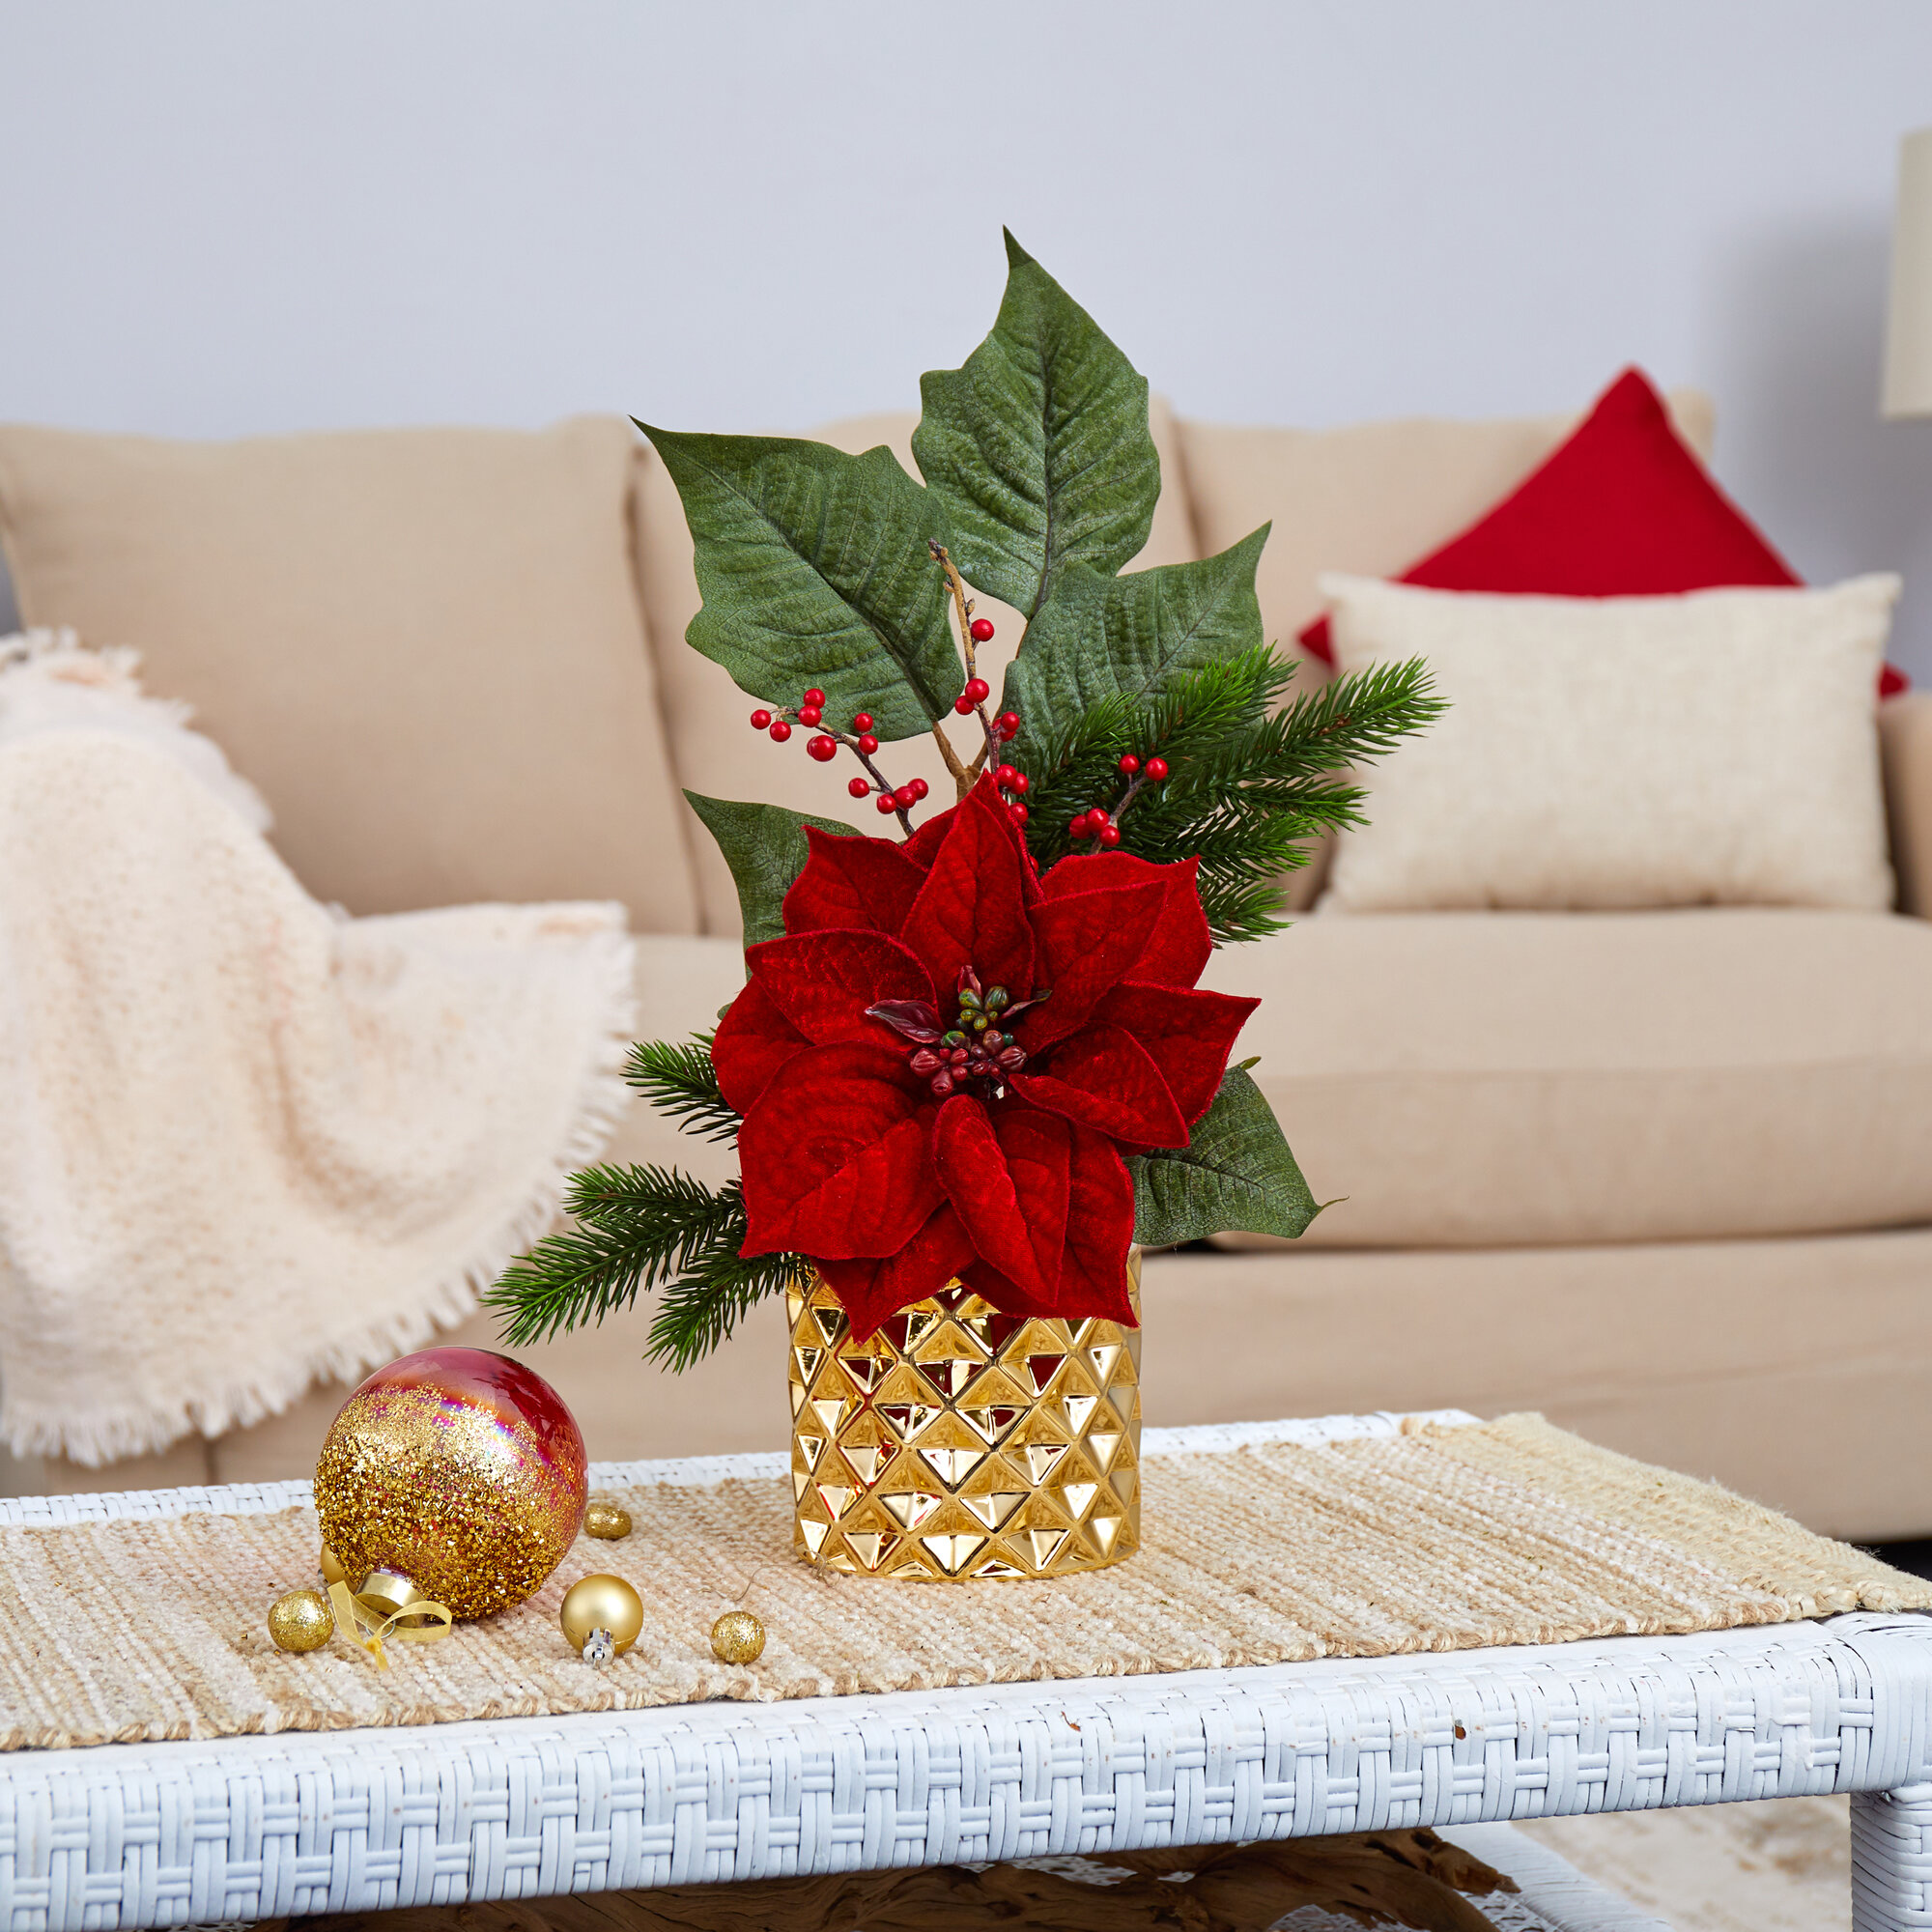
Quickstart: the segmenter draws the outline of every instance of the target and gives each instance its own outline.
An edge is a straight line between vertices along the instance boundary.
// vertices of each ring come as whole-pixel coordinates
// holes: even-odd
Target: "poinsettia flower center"
[[[1003,984],[984,985],[971,965],[961,969],[955,994],[956,1012],[948,1024],[932,1007],[923,1001],[882,1002],[867,1009],[867,1016],[881,1020],[912,1044],[906,1063],[938,1098],[968,1091],[984,1099],[1005,1098],[1008,1079],[1026,1065],[1028,1056],[1006,1028],[1021,1013],[1049,997],[1045,989],[1026,1001],[1015,1002]]]

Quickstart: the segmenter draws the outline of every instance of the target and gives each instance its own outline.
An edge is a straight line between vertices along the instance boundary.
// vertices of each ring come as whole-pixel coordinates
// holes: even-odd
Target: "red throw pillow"
[[[1669,594],[1718,586],[1783,586],[1802,582],[1719,486],[1673,429],[1661,395],[1634,366],[1618,377],[1570,437],[1528,477],[1475,524],[1402,574],[1401,582],[1450,590],[1599,597]],[[1334,662],[1325,614],[1298,634],[1301,645],[1326,664]],[[1881,672],[1880,696],[1889,696],[1908,686],[1905,675],[1888,664]]]

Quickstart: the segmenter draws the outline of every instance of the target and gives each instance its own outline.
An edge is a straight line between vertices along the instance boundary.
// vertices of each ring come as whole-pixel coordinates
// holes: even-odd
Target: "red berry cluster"
[[[855,777],[848,781],[848,795],[859,800],[877,791],[877,809],[882,815],[909,811],[928,795],[929,786],[923,778],[895,788],[878,776],[870,760],[880,748],[872,715],[862,711],[852,717],[850,733],[818,729],[823,724],[826,695],[820,688],[807,690],[789,716],[817,734],[806,741],[807,753],[818,762],[830,762],[843,744],[853,750],[873,777]],[[775,742],[783,743],[791,737],[792,727],[784,710],[760,707],[749,714],[753,728],[766,732]]]
[[[1116,819],[1145,783],[1158,783],[1168,777],[1170,768],[1166,759],[1156,755],[1144,760],[1130,752],[1120,758],[1117,769],[1129,780],[1128,788],[1112,813],[1100,806],[1091,807],[1069,821],[1068,836],[1075,842],[1097,840],[1102,847],[1111,848],[1119,845],[1122,836]]]

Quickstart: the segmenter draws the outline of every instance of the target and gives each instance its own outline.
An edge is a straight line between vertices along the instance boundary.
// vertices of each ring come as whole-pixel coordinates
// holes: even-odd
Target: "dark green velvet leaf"
[[[965,679],[949,625],[944,575],[930,554],[928,539],[949,540],[944,505],[910,478],[883,444],[856,457],[807,440],[670,433],[641,424],[673,477],[695,539],[696,579],[704,603],[686,633],[690,644],[724,667],[745,692],[768,702],[795,704],[804,689],[825,690],[828,716],[839,720],[868,710],[882,740],[921,735],[948,710]]]
[[[854,828],[839,822],[772,805],[717,800],[687,789],[683,794],[715,838],[733,875],[740,897],[746,947],[783,935],[781,901],[809,859],[809,848],[803,828],[810,825],[836,836],[861,837]]]
[[[1136,1241],[1147,1247],[1169,1246],[1234,1230],[1296,1238],[1320,1212],[1268,1104],[1248,1073],[1241,1066],[1230,1066],[1208,1115],[1192,1129],[1189,1146],[1128,1158],[1136,1195]]]
[[[1075,718],[1106,699],[1151,700],[1172,678],[1261,644],[1263,632],[1254,576],[1269,528],[1266,525],[1234,547],[1205,560],[1107,577],[1078,565],[1064,573],[1053,598],[1030,626],[1019,654],[1008,669],[1000,704],[1018,713],[1023,724],[1018,762],[1025,763],[1036,734],[1029,726]]]
[[[1032,617],[1054,593],[1062,572],[1076,562],[1110,575],[1135,555],[1147,541],[1160,486],[1159,462],[1148,426],[1148,384],[1091,318],[1007,233],[1009,277],[994,329],[959,369],[922,377],[923,419],[913,438],[913,452],[931,493],[943,500],[953,528],[952,555],[967,582]]]

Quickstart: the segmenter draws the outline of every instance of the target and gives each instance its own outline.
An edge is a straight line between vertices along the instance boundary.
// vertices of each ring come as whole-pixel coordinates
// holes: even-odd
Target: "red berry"
[[[1165,780],[1169,774],[1169,767],[1166,759],[1154,755],[1146,762],[1146,775],[1150,781],[1157,782]]]
[[[1116,825],[1109,823],[1100,827],[1097,836],[1103,846],[1112,847],[1120,844],[1121,833]]]
[[[865,711],[855,715],[852,724],[855,732],[865,733],[872,731],[874,721],[872,715]]]
[[[1003,762],[995,771],[994,776],[996,786],[1003,790],[1017,789],[1020,775],[1014,766]]]
[[[980,617],[973,620],[970,626],[970,635],[975,641],[982,643],[991,639],[995,634],[995,627],[989,618]]]
[[[1104,808],[1095,807],[1090,809],[1088,816],[1091,824],[1095,832],[1110,823],[1110,816]]]
[[[1009,788],[1023,795],[1030,787],[1030,780],[1024,772],[1017,772]]]
[[[996,722],[996,728],[1003,739],[1010,739],[1017,735],[1020,725],[1020,720],[1018,714],[1010,710],[1000,715]]]
[[[862,777],[855,777],[848,781],[848,794],[855,799],[864,798],[871,791],[870,781]]]
[[[1010,817],[1015,825],[1024,827],[1028,821],[1029,815],[1029,810],[1024,804],[1014,803],[1009,809]]]
[[[868,757],[876,753],[879,749],[879,740],[868,732],[861,734],[857,742],[860,753]]]
[[[750,722],[753,727],[762,731],[772,724],[772,714],[768,709],[758,708],[750,713]]]
[[[1140,759],[1134,753],[1126,753],[1120,758],[1118,768],[1122,774],[1131,777],[1140,770]]]
[[[974,708],[974,702],[970,696],[963,694],[953,701],[953,709],[958,715],[965,716],[970,715]]]
[[[916,801],[923,801],[927,796],[930,788],[926,781],[922,778],[915,778],[909,781],[907,788],[911,791]]]
[[[1090,820],[1088,814],[1083,813],[1078,815],[1069,822],[1068,829],[1069,838],[1077,841],[1082,840],[1090,836]]]
[[[810,739],[806,748],[809,754],[815,760],[822,762],[829,761],[836,757],[838,747],[835,739],[827,735],[819,735]]]
[[[822,707],[826,700],[824,692],[816,687],[807,691],[803,696],[802,704]]]
[[[882,815],[890,814],[898,810],[893,793],[883,792],[877,796],[876,809]]]
[[[963,696],[974,704],[983,702],[990,695],[990,687],[986,681],[975,676],[966,685]]]
[[[822,723],[822,708],[818,703],[808,702],[801,706],[796,715],[799,723],[808,727],[815,727]]]
[[[893,795],[895,808],[901,810],[910,810],[919,801],[909,782],[898,787]]]
[[[781,743],[787,740],[791,734],[791,724],[782,719],[776,719],[769,726],[769,736],[776,742]]]

